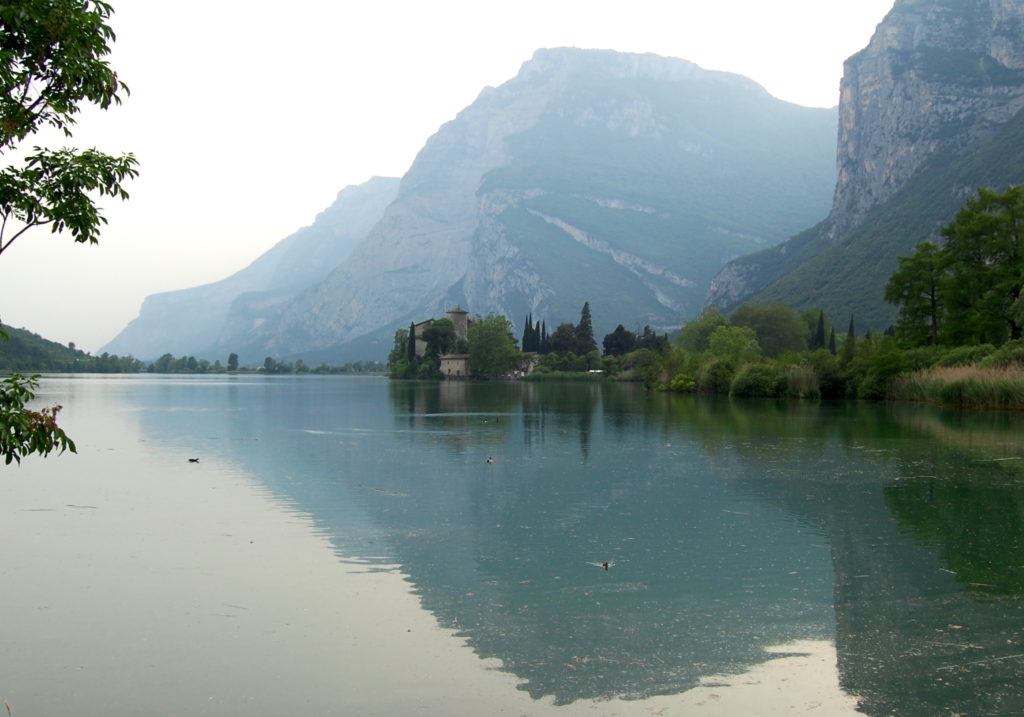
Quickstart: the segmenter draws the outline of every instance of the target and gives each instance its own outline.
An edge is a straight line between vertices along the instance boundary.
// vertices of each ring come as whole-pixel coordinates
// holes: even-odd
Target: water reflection
[[[551,695],[560,704],[580,699],[676,693],[694,687],[705,675],[738,673],[765,659],[764,647],[809,638],[835,640],[842,684],[868,714],[1006,714],[1024,711],[1015,683],[1022,663],[1021,556],[1024,477],[1019,416],[961,416],[923,408],[853,404],[704,401],[647,393],[635,386],[402,383],[312,378],[276,381],[246,380],[223,386],[164,387],[137,395],[140,422],[154,440],[182,431],[238,462],[315,519],[344,556],[398,561],[441,624],[458,630],[481,657],[498,657],[533,697]]]

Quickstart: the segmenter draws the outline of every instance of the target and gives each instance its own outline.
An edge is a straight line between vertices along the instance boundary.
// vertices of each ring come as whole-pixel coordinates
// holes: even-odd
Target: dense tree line
[[[998,345],[1021,338],[1024,325],[1024,188],[1012,187],[1003,193],[981,188],[976,198],[970,199],[942,231],[945,241],[942,246],[929,242],[919,243],[913,255],[899,258],[899,268],[890,278],[885,290],[885,299],[899,307],[899,318],[895,328],[897,336],[905,346],[939,345],[952,346],[987,344]]]
[[[79,349],[72,343],[66,346],[46,339],[26,330],[3,327],[8,340],[0,341],[0,370],[32,372],[95,373],[190,373],[257,372],[278,374],[307,373],[321,374],[383,372],[386,366],[380,361],[357,361],[339,365],[321,364],[315,367],[308,366],[300,359],[293,363],[280,361],[267,357],[261,367],[249,368],[240,366],[238,354],[232,353],[228,356],[226,365],[219,360],[211,361],[190,356],[175,357],[168,352],[152,362],[145,362],[130,356],[120,356],[105,352],[99,355],[92,355]]]
[[[0,342],[0,369],[9,371],[50,372],[127,373],[139,372],[145,370],[145,364],[131,356],[123,357],[106,353],[94,356],[76,348],[73,343],[66,346],[45,339],[38,335],[23,329],[3,328],[8,339]]]

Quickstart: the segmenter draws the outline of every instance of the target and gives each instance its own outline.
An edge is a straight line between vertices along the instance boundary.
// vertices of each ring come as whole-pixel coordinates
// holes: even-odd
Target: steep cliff
[[[321,281],[331,269],[344,260],[382,216],[385,208],[396,197],[398,179],[376,177],[361,185],[342,189],[333,205],[318,215],[314,223],[285,238],[247,267],[221,281],[202,286],[149,296],[143,304],[139,316],[101,349],[111,353],[151,359],[168,352],[177,355],[194,355],[225,359],[218,341],[225,331],[259,324],[275,313],[287,298]]]
[[[551,323],[575,320],[584,301],[590,301],[598,334],[620,322],[676,327],[683,316],[697,312],[712,275],[729,259],[782,240],[798,228],[825,216],[832,190],[835,111],[803,108],[777,100],[751,81],[735,75],[706,71],[685,60],[601,51],[539,50],[514,79],[481,95],[426,143],[401,185],[398,196],[362,244],[317,287],[291,299],[276,318],[220,344],[244,345],[255,353],[339,361],[369,350],[385,352],[395,327],[459,304],[476,313],[499,312],[517,321],[528,312]]]
[[[1022,181],[1021,171],[999,157],[1018,153],[1008,127],[1024,106],[1024,6],[1017,0],[898,0],[865,49],[846,61],[840,95],[836,192],[827,221],[779,246],[730,263],[713,280],[707,302],[728,308],[745,299],[758,301],[781,300],[799,307],[822,306],[835,314],[857,313],[866,324],[881,327],[890,322],[893,309],[883,303],[881,288],[900,255],[910,253],[917,242],[936,237],[938,228],[949,220],[977,182],[999,185]],[[972,159],[984,152],[997,160],[987,171]]]

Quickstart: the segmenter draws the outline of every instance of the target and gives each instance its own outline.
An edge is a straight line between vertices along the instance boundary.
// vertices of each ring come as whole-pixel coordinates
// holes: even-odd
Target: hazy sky
[[[245,266],[281,239],[312,222],[344,186],[362,183],[373,175],[402,176],[428,137],[476,98],[482,88],[510,80],[537,48],[568,46],[654,53],[688,59],[705,68],[745,74],[782,99],[809,106],[835,106],[844,59],[864,47],[894,0],[541,0],[500,3],[483,0],[292,0],[288,3],[259,0],[113,0],[116,41],[111,63],[132,91],[120,108],[83,113],[70,145],[135,152],[142,175],[129,186],[130,201],[106,203],[109,222],[99,246],[83,246],[43,229],[25,235],[0,257],[0,318],[5,324],[28,328],[48,338],[95,351],[136,316],[145,295],[217,281]],[[51,146],[69,144],[61,138],[37,138],[36,143]]]

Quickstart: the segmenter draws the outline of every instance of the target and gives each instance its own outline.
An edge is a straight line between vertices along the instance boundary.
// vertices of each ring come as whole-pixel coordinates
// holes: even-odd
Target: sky
[[[219,281],[250,263],[280,240],[313,221],[343,188],[376,176],[403,176],[428,138],[476,98],[482,89],[509,81],[538,48],[575,47],[651,53],[690,60],[704,68],[744,74],[781,99],[811,107],[836,106],[844,59],[865,47],[894,0],[520,0],[505,3],[483,0],[292,0],[288,3],[259,0],[111,0],[115,11],[111,24],[117,36],[109,61],[132,93],[108,112],[86,107],[70,139],[39,133],[26,145],[96,147],[108,153],[134,152],[141,175],[128,185],[130,200],[102,202],[108,223],[98,245],[80,245],[43,227],[23,235],[0,258],[0,322],[29,329],[49,339],[95,352],[135,318],[146,295]]]

